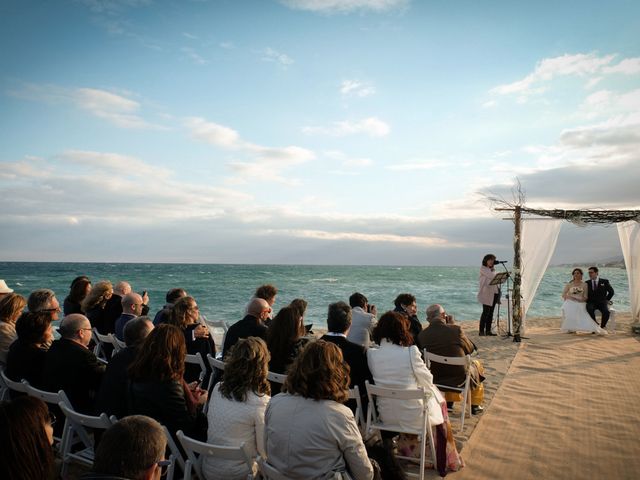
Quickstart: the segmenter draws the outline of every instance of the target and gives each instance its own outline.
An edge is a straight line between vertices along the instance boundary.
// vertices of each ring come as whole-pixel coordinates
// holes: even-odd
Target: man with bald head
[[[105,370],[105,365],[99,361],[88,347],[91,340],[92,329],[88,318],[81,314],[71,314],[63,318],[58,328],[61,338],[55,341],[45,355],[43,380],[44,378],[45,390],[55,392],[59,390],[64,390],[75,410],[87,414],[92,414],[95,394],[99,387]]]
[[[129,292],[122,297],[122,313],[115,323],[115,335],[120,340],[124,340],[124,327],[129,321],[141,315],[142,315],[143,303],[142,296],[134,292]]]
[[[125,296],[133,291],[131,285],[125,281],[119,281],[114,286],[112,295],[105,307],[106,313],[106,317],[112,321],[113,326],[123,312],[122,300]],[[145,290],[142,296],[142,311],[141,315],[147,315],[149,311],[148,302],[149,304],[149,298]]]
[[[223,351],[223,358],[234,344],[240,339],[251,337],[258,337],[265,340],[267,329],[264,323],[269,317],[272,311],[270,305],[266,300],[259,298],[253,298],[249,303],[247,307],[247,315],[241,320],[230,327],[225,336]]]

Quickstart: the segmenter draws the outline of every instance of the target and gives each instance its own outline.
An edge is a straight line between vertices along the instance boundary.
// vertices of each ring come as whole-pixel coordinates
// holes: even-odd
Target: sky
[[[66,1],[2,0],[0,12],[0,261],[69,261],[437,265],[478,265],[485,252],[512,259],[513,223],[493,209],[486,196],[509,198],[516,178],[521,182],[528,206],[542,208],[640,208],[640,2],[619,0],[601,1],[321,0],[70,0]],[[616,228],[565,226],[552,263],[589,262],[621,255]]]

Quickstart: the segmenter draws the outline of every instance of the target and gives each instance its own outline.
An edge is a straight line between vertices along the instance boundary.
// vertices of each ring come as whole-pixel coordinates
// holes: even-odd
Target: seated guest
[[[157,480],[164,476],[169,462],[164,460],[167,442],[163,428],[158,422],[151,418],[140,415],[133,415],[120,420],[105,431],[96,450],[92,471],[80,477],[84,480],[110,479],[115,480]]]
[[[187,353],[192,354],[200,353],[205,361],[205,365],[207,370],[207,374],[211,375],[211,368],[209,364],[206,360],[208,354],[215,358],[216,352],[216,347],[207,327],[199,322],[199,308],[194,298],[186,296],[179,299],[176,303],[171,311],[169,323],[180,328],[184,335]],[[200,367],[196,365],[191,364],[186,367],[185,378],[186,382],[191,382],[197,379],[200,373]]]
[[[457,471],[463,464],[458,456],[448,420],[446,404],[440,392],[433,384],[433,376],[426,366],[418,349],[413,343],[408,317],[397,312],[386,312],[379,320],[373,332],[373,339],[380,347],[367,349],[368,364],[376,385],[396,389],[416,389],[423,386],[428,397],[427,403],[430,425],[438,427],[435,442],[438,469],[441,476],[445,476],[447,469]],[[402,428],[420,430],[423,424],[423,400],[400,400],[385,398],[379,398],[376,403],[377,410],[383,422],[398,425]],[[406,447],[405,455],[421,454],[415,450],[421,445],[416,435],[403,435]]]
[[[245,339],[240,339],[228,353],[225,364],[225,376],[223,382],[216,384],[212,392],[208,413],[208,443],[223,446],[239,447],[243,443],[250,448],[253,457],[260,455],[265,458],[264,439],[264,420],[265,410],[270,398],[270,386],[267,379],[269,354],[266,345],[262,339],[252,337]],[[246,479],[250,471],[246,462],[222,459],[214,457],[206,457],[203,462],[203,472],[207,480],[234,479]]]
[[[450,357],[461,357],[474,352],[476,348],[472,341],[468,339],[461,327],[455,324],[450,324],[451,319],[441,305],[436,304],[428,307],[426,312],[429,325],[418,335],[418,343],[421,350],[426,348],[429,353]],[[434,382],[440,385],[448,385],[456,387],[463,387],[466,377],[466,370],[464,366],[456,365],[447,365],[433,362],[430,369],[433,375]],[[473,414],[481,413],[483,410],[482,406],[484,391],[482,383],[484,370],[480,362],[473,360],[471,367],[471,401]],[[461,395],[456,392],[445,392],[445,396],[449,408],[453,407],[453,402],[461,400]]]
[[[14,290],[10,288],[7,284],[5,280],[1,279],[0,280],[0,299],[9,294],[14,292]]]
[[[127,322],[141,315],[142,315],[142,308],[143,302],[142,298],[139,294],[132,292],[122,297],[122,306],[123,312],[116,322],[115,327],[115,335],[120,340],[124,340],[123,330]]]
[[[9,293],[0,299],[0,367],[5,365],[10,345],[16,340],[17,336],[15,324],[27,303],[24,297],[15,293]]]
[[[370,345],[371,333],[376,324],[377,311],[375,305],[369,305],[366,297],[362,293],[355,292],[349,297],[349,301],[352,311],[352,323],[347,337],[349,341],[367,347]]]
[[[129,368],[129,383],[127,389],[127,411],[129,415],[136,414],[146,415],[155,419],[168,428],[173,436],[180,429],[188,436],[204,441],[206,437],[206,419],[199,408],[206,403],[207,392],[194,385],[187,385],[183,378],[186,352],[183,332],[174,325],[162,324],[152,330],[141,346],[135,359]]]
[[[343,404],[348,398],[349,373],[344,364],[340,349],[331,343],[319,340],[307,345],[295,360],[283,388],[284,393],[272,397],[265,414],[265,438],[268,463],[288,478],[310,479],[333,478],[333,472],[347,472],[356,480],[373,479],[373,469],[352,412]]]
[[[52,322],[59,319],[59,314],[61,311],[59,303],[53,291],[49,289],[38,289],[31,293],[27,301],[27,307],[29,312],[45,312],[49,313]]]
[[[29,480],[44,480],[54,478],[53,431],[52,423],[56,420],[49,415],[48,407],[42,400],[32,397],[24,396],[8,402],[0,402],[0,478],[4,479]]]
[[[45,355],[45,365],[43,379],[45,390],[55,392],[59,390],[64,390],[75,411],[86,414],[92,414],[95,396],[103,377],[105,367],[88,347],[91,340],[91,324],[86,316],[79,314],[72,314],[63,318],[58,330],[61,335],[60,339],[55,341]]]
[[[412,335],[414,344],[416,344],[418,335],[422,329],[422,325],[417,316],[417,310],[416,297],[408,293],[403,293],[398,295],[394,301],[395,308],[394,311],[403,315],[410,321],[410,331]]]
[[[137,317],[127,323],[124,328],[124,340],[127,346],[112,357],[106,369],[96,400],[95,413],[99,414],[103,412],[120,418],[126,415],[126,389],[128,377],[128,369],[135,358],[142,343],[154,327],[148,317]]]
[[[122,300],[124,296],[133,291],[131,285],[125,281],[118,281],[113,288],[113,294],[105,306],[105,316],[107,323],[115,325],[116,321],[122,313]],[[149,298],[145,290],[142,295],[143,300],[142,315],[148,315],[149,309],[148,305],[149,301]]]
[[[258,298],[266,300],[272,310],[269,314],[268,318],[265,322],[266,327],[270,326],[271,321],[273,312],[273,305],[275,304],[276,298],[278,292],[277,288],[273,285],[269,284],[264,284],[257,288],[253,298]]]
[[[166,297],[166,303],[162,309],[158,311],[153,320],[154,325],[158,325],[162,323],[167,323],[169,320],[171,311],[173,307],[177,300],[183,297],[187,297],[187,292],[181,288],[173,288],[167,292]]]
[[[230,327],[225,335],[223,350],[223,358],[231,348],[239,339],[251,337],[259,337],[265,340],[267,329],[263,322],[269,317],[271,309],[266,300],[258,298],[253,298],[249,303],[247,307],[247,315],[241,320],[237,322]]]
[[[91,284],[90,279],[86,276],[78,276],[71,283],[69,295],[64,299],[63,308],[63,312],[65,316],[74,313],[84,313],[82,309],[82,303],[91,290]]]
[[[12,343],[7,356],[6,376],[15,381],[27,380],[31,385],[37,388],[42,388],[44,367],[46,353],[53,340],[53,330],[51,324],[51,315],[47,312],[24,312],[16,322],[16,330],[18,339]]]
[[[365,381],[373,383],[373,379],[367,363],[366,349],[362,346],[348,341],[348,335],[352,320],[351,313],[351,309],[345,302],[338,302],[329,305],[327,320],[328,332],[321,339],[335,344],[341,349],[345,362],[350,366],[350,380],[349,389],[358,386],[365,411],[368,402]],[[355,412],[356,404],[352,399],[347,405]]]
[[[82,302],[82,308],[90,322],[92,327],[97,328],[98,332],[104,335],[115,332],[115,323],[108,317],[106,307],[108,301],[112,298],[113,292],[113,287],[109,281],[99,281],[93,286],[88,294]]]
[[[281,374],[286,374],[288,368],[293,362],[308,340],[304,338],[305,330],[300,317],[299,318],[293,308],[289,307],[284,307],[278,313],[272,321],[272,323],[267,332],[267,344],[271,357],[269,364],[269,371]],[[280,392],[280,385],[276,383],[272,383],[271,388],[274,395]]]

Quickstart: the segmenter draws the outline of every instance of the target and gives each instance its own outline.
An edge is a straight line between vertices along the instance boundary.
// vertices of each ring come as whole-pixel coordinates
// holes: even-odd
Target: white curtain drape
[[[521,227],[521,289],[523,313],[525,317],[552,256],[555,250],[558,236],[563,220],[557,219],[523,219]]]
[[[625,262],[629,285],[629,292],[632,317],[634,322],[640,322],[640,223],[635,221],[628,221],[617,225],[621,246]]]

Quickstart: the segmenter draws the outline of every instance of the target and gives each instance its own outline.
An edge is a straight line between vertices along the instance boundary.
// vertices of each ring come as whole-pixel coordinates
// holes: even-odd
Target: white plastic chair
[[[432,429],[429,420],[429,415],[428,400],[433,393],[423,388],[413,389],[392,389],[369,384],[369,382],[365,381],[369,403],[367,415],[366,434],[370,435],[373,430],[388,431],[418,435],[421,439],[420,454],[420,470],[418,477],[423,480],[424,476],[426,441],[428,437],[432,462],[436,468],[436,460],[435,447]],[[384,398],[396,400],[422,400],[422,413],[420,419],[423,426],[419,429],[403,428],[399,425],[384,422],[379,416],[377,412],[376,403],[376,398]],[[398,456],[398,458],[414,461],[417,459],[410,457]]]
[[[353,389],[349,389],[349,399],[355,400],[356,404],[356,410],[354,415],[359,429],[362,435],[363,434],[366,426],[366,422],[364,416],[362,404],[362,400],[360,394],[359,388],[356,384]]]
[[[171,463],[167,471],[166,480],[173,480],[175,474],[176,462],[180,467],[183,472],[184,472],[186,468],[186,464],[184,459],[178,447],[170,433],[167,427],[163,425],[163,428],[167,442],[167,446],[170,452],[169,458],[168,459]]]
[[[244,443],[238,447],[214,445],[199,441],[186,436],[181,430],[175,434],[186,453],[187,457],[184,474],[184,480],[192,480],[192,469],[200,480],[205,478],[202,469],[203,460],[208,456],[229,460],[242,461],[246,463],[250,472],[254,472],[254,460],[248,448]],[[250,480],[254,478],[253,473],[249,473],[246,479]]]
[[[286,380],[287,376],[286,374],[280,374],[273,372],[268,372],[267,379],[270,381],[275,383],[284,384],[285,380]]]
[[[462,403],[461,422],[460,427],[461,431],[464,427],[465,414],[468,406],[470,418],[472,414],[470,389],[471,371],[471,365],[472,361],[470,355],[462,357],[447,357],[438,355],[431,353],[424,349],[423,352],[424,358],[427,368],[430,368],[431,363],[436,363],[448,365],[464,366],[466,373],[465,380],[462,386],[453,386],[434,383],[441,391],[452,391],[461,393],[463,398]]]
[[[224,371],[225,366],[224,361],[221,360],[213,357],[209,354],[207,354],[207,358],[208,362],[212,369],[216,369]]]
[[[111,342],[114,348],[114,352],[118,352],[123,349],[127,347],[125,342],[118,339],[114,333],[109,334],[109,335],[111,339]]]
[[[215,329],[222,329],[223,333],[220,345],[224,345],[224,340],[226,335],[228,331],[228,327],[227,323],[223,320],[208,320],[205,316],[201,314],[201,317],[208,329],[210,334],[211,338],[215,338]],[[220,355],[222,350],[220,348]]]
[[[202,354],[199,352],[195,354],[187,354],[185,359],[185,363],[190,364],[194,364],[200,366],[201,371],[199,377],[199,382],[203,383],[207,372],[205,363],[203,359]]]
[[[70,462],[74,460],[91,468],[94,458],[94,439],[92,434],[86,429],[100,429],[107,430],[113,423],[104,412],[99,417],[81,414],[76,412],[62,401],[58,405],[64,414],[68,423],[68,430],[61,452],[63,463],[61,478],[67,478],[68,466]],[[76,443],[80,443],[82,448],[74,452],[74,447]]]
[[[0,369],[0,377],[6,389],[21,393],[27,393],[27,387],[28,383],[24,380],[17,382],[12,380],[7,377],[4,369]],[[8,392],[6,394],[8,397]]]
[[[94,355],[99,359],[105,362],[110,361],[107,357],[107,351],[104,347],[107,345],[113,345],[113,343],[110,334],[104,335],[100,334],[95,326],[92,330],[92,335],[95,343],[94,350]]]
[[[72,408],[72,406],[66,394],[62,389],[57,392],[50,392],[38,389],[30,385],[25,381],[27,390],[26,392],[29,396],[38,398],[49,405],[54,405],[57,407],[61,402]],[[59,448],[61,453],[68,436],[69,423],[65,416],[65,419],[61,438],[54,435],[54,439],[59,443]]]

